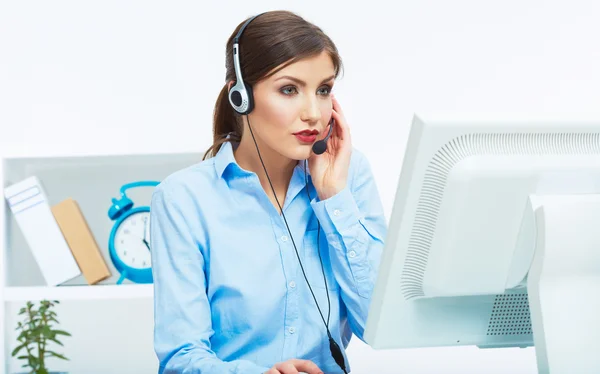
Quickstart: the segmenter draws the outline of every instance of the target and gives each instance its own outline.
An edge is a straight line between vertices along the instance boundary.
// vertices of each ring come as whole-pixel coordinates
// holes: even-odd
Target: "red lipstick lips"
[[[294,134],[300,142],[305,143],[313,143],[316,139],[319,132],[316,129],[312,130],[306,129],[299,132],[294,133]]]

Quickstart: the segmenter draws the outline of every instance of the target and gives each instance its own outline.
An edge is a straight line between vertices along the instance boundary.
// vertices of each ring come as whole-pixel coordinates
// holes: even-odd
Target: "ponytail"
[[[229,102],[228,95],[228,85],[225,84],[218,96],[214,109],[213,122],[213,145],[205,152],[203,159],[207,159],[208,156],[213,157],[217,154],[220,149],[222,144],[228,141],[233,141],[240,142],[242,133],[241,128],[238,122],[238,118],[235,113]],[[231,136],[228,140],[227,136]]]

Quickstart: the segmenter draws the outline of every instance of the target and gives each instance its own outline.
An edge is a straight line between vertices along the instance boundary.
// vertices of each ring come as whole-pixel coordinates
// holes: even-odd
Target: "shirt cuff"
[[[321,201],[315,198],[311,201],[311,205],[315,214],[318,219],[325,234],[328,235],[337,232],[343,232],[359,222],[360,216],[360,212],[357,204],[349,188],[345,188],[332,197]]]

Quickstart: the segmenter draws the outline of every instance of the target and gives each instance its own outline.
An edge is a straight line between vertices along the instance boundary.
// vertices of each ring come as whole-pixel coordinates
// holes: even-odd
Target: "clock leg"
[[[118,285],[122,284],[122,283],[126,277],[127,275],[127,270],[124,270],[121,274],[121,275],[116,284]]]

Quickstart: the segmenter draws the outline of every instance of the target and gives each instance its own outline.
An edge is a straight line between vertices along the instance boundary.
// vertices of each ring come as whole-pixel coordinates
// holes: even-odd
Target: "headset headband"
[[[240,29],[235,37],[233,42],[234,44],[238,44],[240,38],[243,32],[250,22],[254,20],[257,17],[265,13],[261,13],[252,17],[245,22]]]
[[[253,108],[253,98],[251,86],[246,84],[243,79],[239,55],[239,39],[250,22],[263,13],[254,16],[247,20],[240,28],[233,40],[233,62],[236,79],[236,84],[229,90],[229,100],[235,111],[241,114],[248,114]]]
[[[234,38],[233,45],[234,71],[235,69],[236,78],[239,82],[243,82],[243,80],[239,58],[239,40],[243,33],[245,29],[249,24],[252,21],[263,13],[254,16],[247,20],[242,26]]]

